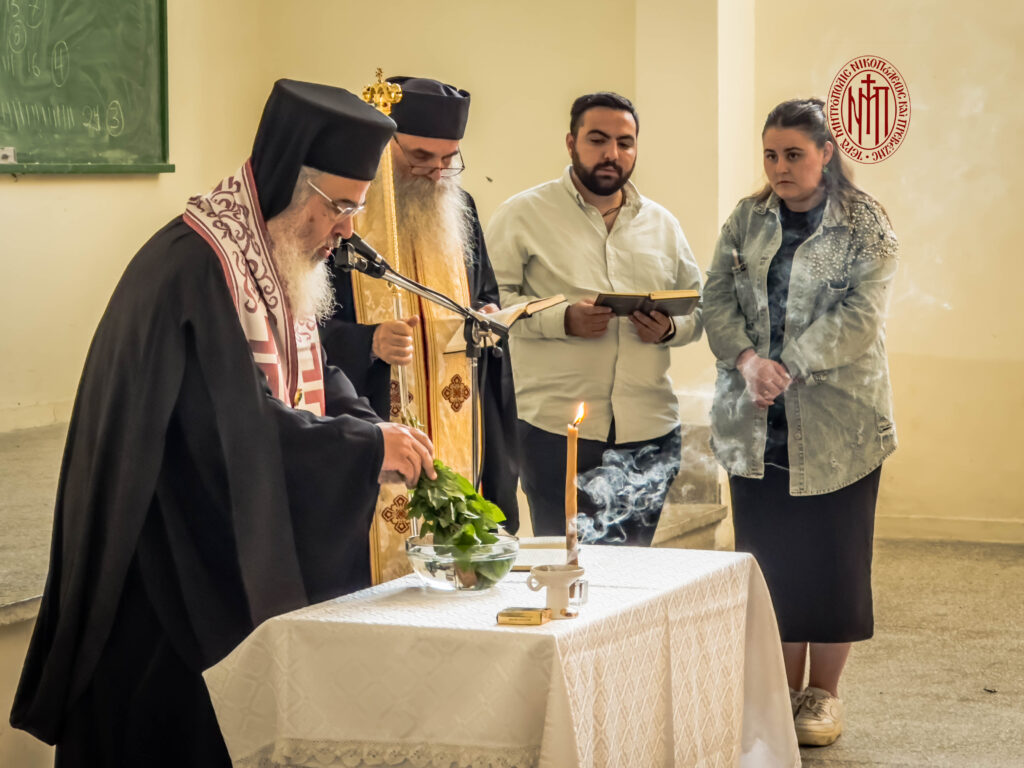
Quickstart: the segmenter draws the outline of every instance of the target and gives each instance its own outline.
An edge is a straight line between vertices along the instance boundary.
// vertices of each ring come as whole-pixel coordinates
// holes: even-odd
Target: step
[[[727,507],[719,503],[686,504],[669,502],[664,506],[651,546],[674,548],[715,549],[715,534],[719,524],[727,517]]]
[[[686,504],[716,504],[722,501],[719,482],[719,468],[709,446],[710,428],[704,425],[682,424],[681,469],[670,487],[667,499],[667,503]]]

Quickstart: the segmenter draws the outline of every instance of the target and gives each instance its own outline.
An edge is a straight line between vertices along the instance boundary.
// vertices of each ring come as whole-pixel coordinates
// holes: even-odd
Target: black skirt
[[[736,550],[753,554],[763,572],[774,604],[782,642],[844,643],[868,639],[873,635],[873,610],[871,584],[871,568],[874,519],[881,467],[855,483],[831,493],[811,496],[792,496],[789,492],[789,471],[768,465],[763,479],[730,477]]]

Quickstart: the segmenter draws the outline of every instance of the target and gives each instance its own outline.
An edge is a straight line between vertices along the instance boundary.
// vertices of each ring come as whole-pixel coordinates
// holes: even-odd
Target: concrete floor
[[[855,645],[839,690],[848,714],[845,734],[831,747],[802,749],[803,765],[809,768],[879,766],[994,768],[1024,767],[1024,546],[1010,545],[887,540],[876,541],[874,575],[876,638]]]
[[[911,767],[1016,768],[1024,767],[1024,546],[885,540],[876,542],[874,578],[876,609],[876,638],[855,646],[840,691],[847,708],[847,732],[831,747],[802,750],[803,764],[811,768]],[[48,428],[0,434],[0,584],[22,597],[41,588],[45,575],[55,485],[65,427]],[[3,645],[3,665],[12,666],[11,679],[0,686],[0,714],[5,721],[27,634],[21,632],[16,647]],[[13,734],[0,728],[0,753]]]
[[[56,488],[67,429],[66,423],[40,428],[0,433],[0,607],[41,595],[47,572]]]

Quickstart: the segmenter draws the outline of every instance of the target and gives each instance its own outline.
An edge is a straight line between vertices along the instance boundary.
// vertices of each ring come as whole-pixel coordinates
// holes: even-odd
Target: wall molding
[[[48,403],[44,403],[4,408],[0,408],[0,432],[7,432],[17,430],[48,426],[59,423],[67,423],[70,419],[73,406],[73,400],[67,400]]]
[[[982,543],[1001,543],[1024,544],[1024,519],[947,517],[902,515],[903,516],[877,515],[875,521],[875,534],[877,538],[963,541]]]

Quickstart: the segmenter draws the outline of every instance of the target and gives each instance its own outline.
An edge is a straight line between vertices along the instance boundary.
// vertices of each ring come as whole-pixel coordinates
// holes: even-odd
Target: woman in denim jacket
[[[883,207],[850,182],[828,127],[820,99],[785,101],[769,113],[762,135],[767,186],[758,194],[741,201],[723,226],[703,293],[703,317],[710,346],[717,359],[717,386],[711,414],[713,450],[730,477],[737,550],[755,554],[775,603],[799,742],[803,744],[831,744],[843,730],[838,682],[852,643],[873,636],[873,615],[870,576],[874,515],[882,460],[896,448],[884,328],[899,246]],[[808,649],[810,657],[808,688],[803,685]]]

